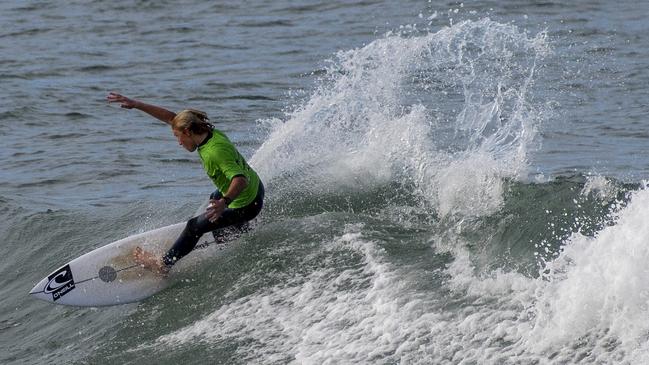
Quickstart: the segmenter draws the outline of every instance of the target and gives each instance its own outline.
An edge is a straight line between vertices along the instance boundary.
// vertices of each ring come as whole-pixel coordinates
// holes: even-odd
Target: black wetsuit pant
[[[204,213],[190,219],[181,234],[173,245],[163,258],[164,263],[169,267],[193,250],[201,236],[208,232],[212,232],[217,243],[221,243],[225,242],[225,238],[233,238],[248,230],[248,222],[256,217],[263,207],[264,193],[264,187],[260,181],[257,195],[253,201],[247,206],[240,208],[226,208],[216,222],[210,222]],[[217,191],[211,194],[210,199],[219,199],[223,196]]]

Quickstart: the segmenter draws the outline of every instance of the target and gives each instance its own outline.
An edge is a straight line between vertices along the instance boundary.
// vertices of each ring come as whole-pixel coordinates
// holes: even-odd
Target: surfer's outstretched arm
[[[132,109],[134,108],[142,111],[170,125],[171,125],[171,122],[176,115],[175,113],[161,107],[149,104],[144,103],[140,101],[126,97],[118,93],[110,92],[107,97],[108,103],[120,103],[122,108],[128,109]]]

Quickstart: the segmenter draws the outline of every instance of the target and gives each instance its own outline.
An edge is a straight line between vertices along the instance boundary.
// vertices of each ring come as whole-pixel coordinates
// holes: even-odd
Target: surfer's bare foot
[[[149,252],[145,251],[140,247],[136,247],[133,253],[134,260],[136,263],[149,270],[159,274],[165,275],[169,272],[169,268],[165,265],[159,257]]]

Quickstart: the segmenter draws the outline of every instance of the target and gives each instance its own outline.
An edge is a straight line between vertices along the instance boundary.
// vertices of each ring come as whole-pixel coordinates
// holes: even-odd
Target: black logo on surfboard
[[[48,294],[51,293],[52,295],[53,301],[56,301],[68,293],[75,288],[75,285],[71,269],[70,269],[69,265],[66,265],[49,276],[48,277],[48,282],[43,291]]]

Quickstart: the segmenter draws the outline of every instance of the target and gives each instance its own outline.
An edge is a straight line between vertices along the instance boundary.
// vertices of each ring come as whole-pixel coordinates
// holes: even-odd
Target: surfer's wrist
[[[229,197],[225,196],[223,196],[222,199],[227,207],[229,205],[232,203],[233,199]]]

